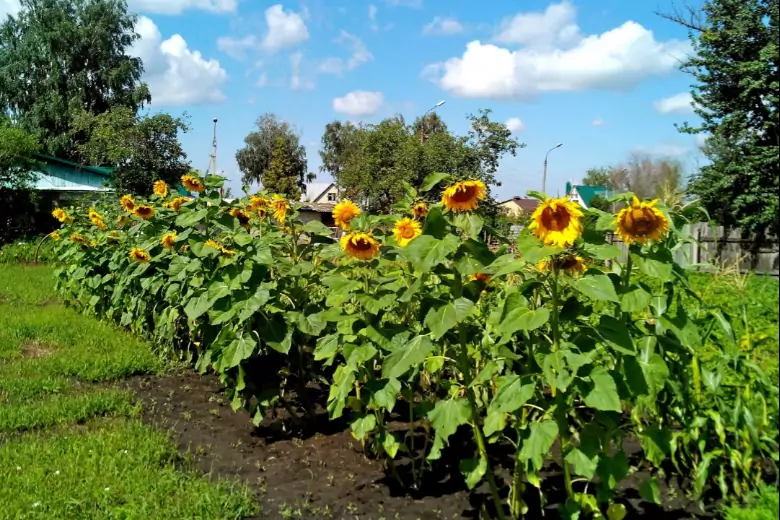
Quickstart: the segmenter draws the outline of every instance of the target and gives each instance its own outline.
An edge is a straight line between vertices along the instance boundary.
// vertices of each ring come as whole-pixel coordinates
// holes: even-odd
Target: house
[[[52,202],[61,203],[88,195],[96,195],[112,191],[110,184],[112,173],[110,168],[83,165],[44,154],[36,153],[33,158],[40,164],[35,171],[36,176],[33,186],[33,190],[46,194]]]
[[[516,196],[511,199],[498,203],[497,206],[506,211],[507,216],[514,218],[520,218],[524,216],[529,216],[534,212],[540,203],[537,199]]]
[[[605,198],[610,197],[608,187],[602,186],[576,185],[571,182],[566,182],[566,193],[572,201],[575,201],[580,204],[583,208],[588,209],[592,200],[596,197]]]
[[[326,184],[324,183],[314,183],[306,185],[306,193],[302,195],[300,201],[304,204],[299,210],[299,217],[303,223],[313,220],[319,221],[331,228],[335,228],[335,222],[332,215],[332,211],[339,200],[338,191],[335,183]]]
[[[306,193],[302,195],[300,201],[316,204],[336,204],[339,200],[338,191],[335,183],[326,184],[324,183],[313,183],[306,186]]]

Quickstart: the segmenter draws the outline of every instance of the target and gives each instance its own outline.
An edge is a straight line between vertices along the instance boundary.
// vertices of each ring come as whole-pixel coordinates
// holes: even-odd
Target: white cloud
[[[605,121],[601,118],[600,117],[595,119],[591,122],[591,126],[600,127],[605,126]]]
[[[697,148],[699,148],[703,147],[706,143],[710,136],[710,134],[704,133],[700,133],[698,134],[694,134],[694,142]]]
[[[461,33],[463,30],[463,26],[456,18],[435,16],[434,19],[423,27],[423,34],[429,34],[448,35]]]
[[[137,11],[164,14],[179,14],[188,9],[198,9],[215,13],[233,13],[237,11],[238,0],[129,0],[128,5],[131,11]]]
[[[376,22],[376,17],[378,10],[377,6],[371,3],[368,7],[368,14],[369,18],[372,22]]]
[[[309,80],[302,80],[301,75],[301,65],[303,58],[303,52],[297,52],[290,55],[291,69],[292,71],[291,76],[290,87],[294,90],[309,90],[314,88],[314,83]]]
[[[264,38],[260,39],[255,35],[249,35],[239,39],[228,36],[218,37],[217,44],[219,49],[236,59],[244,59],[248,51],[266,51],[272,53],[284,48],[294,46],[309,39],[309,33],[302,15],[293,11],[285,12],[281,4],[276,4],[265,10],[265,17],[268,30]]]
[[[515,117],[511,117],[504,123],[507,127],[513,134],[517,134],[521,132],[525,129],[525,125],[519,118]]]
[[[368,50],[360,39],[342,30],[340,36],[335,42],[345,45],[350,50],[351,54],[349,58],[345,60],[339,57],[331,57],[327,58],[320,64],[319,69],[320,73],[331,74],[341,76],[344,72],[353,70],[363,64],[373,59],[373,55]]]
[[[656,101],[653,104],[654,108],[661,114],[687,114],[694,113],[694,109],[692,95],[688,92],[684,92]]]
[[[422,0],[386,0],[387,3],[392,6],[399,6],[415,8],[422,8]]]
[[[381,92],[353,91],[342,97],[338,97],[333,100],[332,105],[334,111],[357,117],[374,115],[380,109],[384,102],[384,98]]]
[[[677,40],[657,41],[651,31],[632,20],[601,34],[582,36],[570,15],[571,7],[567,1],[541,13],[521,14],[506,22],[504,28],[497,37],[500,41],[521,44],[519,49],[513,50],[497,45],[473,41],[467,44],[464,55],[425,67],[423,74],[443,89],[458,97],[515,100],[530,99],[544,92],[568,92],[590,90],[627,90],[648,77],[668,74],[676,70],[682,58],[690,48],[689,43]],[[537,26],[544,29],[536,32]]]
[[[140,16],[135,29],[142,36],[135,43],[130,53],[142,59],[145,70],[143,79],[150,87],[154,107],[216,103],[223,101],[225,97],[221,89],[227,79],[227,74],[216,59],[205,60],[199,51],[189,50],[187,42],[177,33],[164,41],[158,28],[150,18]]]

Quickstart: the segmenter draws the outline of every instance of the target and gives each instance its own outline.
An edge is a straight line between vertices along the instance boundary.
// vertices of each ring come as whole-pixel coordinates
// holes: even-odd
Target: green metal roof
[[[608,191],[607,187],[603,186],[599,186],[577,185],[579,186],[574,186],[585,204],[589,207],[592,200],[597,196],[604,198],[606,197]]]
[[[70,167],[76,170],[86,171],[106,177],[111,177],[113,170],[112,168],[93,166],[89,166],[80,164],[63,159],[40,153],[35,153],[34,156],[42,160],[49,162],[56,162]]]

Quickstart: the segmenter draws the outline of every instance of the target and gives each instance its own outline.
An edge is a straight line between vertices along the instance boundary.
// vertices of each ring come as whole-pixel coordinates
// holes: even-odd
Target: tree
[[[0,26],[0,109],[14,119],[22,129],[40,135],[45,153],[72,160],[76,159],[77,147],[88,139],[87,135],[70,132],[73,110],[83,110],[96,115],[117,107],[125,107],[135,111],[151,99],[146,84],[140,83],[143,67],[140,59],[129,55],[128,51],[139,36],[134,30],[136,16],[128,13],[125,0],[21,0],[21,10],[16,17],[8,17]]]
[[[39,152],[40,144],[36,136],[12,125],[8,118],[0,118],[0,189],[19,189],[26,188],[33,179],[33,175],[31,171],[37,164],[34,157],[34,153]]]
[[[320,167],[320,171],[330,173],[333,178],[337,179],[343,169],[349,153],[356,145],[356,136],[358,128],[350,122],[343,123],[339,121],[334,121],[327,124],[321,140],[322,147],[319,153],[322,163]]]
[[[276,140],[269,166],[263,173],[261,178],[263,186],[267,189],[293,200],[300,199],[302,191],[302,181],[305,171],[299,168],[301,162],[295,162],[290,147],[290,141],[279,135]]]
[[[189,127],[185,119],[163,113],[140,117],[130,108],[120,107],[98,115],[82,110],[74,115],[72,132],[91,136],[89,140],[77,146],[75,155],[78,162],[114,168],[113,183],[118,193],[132,193],[145,196],[151,193],[153,181],[163,180],[172,186],[178,185],[182,176],[190,171],[190,164],[179,140],[179,132],[187,132]]]
[[[685,124],[678,129],[682,132],[709,136],[703,150],[710,163],[693,176],[688,190],[698,197],[714,219],[725,226],[737,226],[748,232],[777,234],[780,230],[779,218],[780,136],[778,129],[778,95],[780,84],[778,76],[780,4],[779,0],[706,0],[699,12],[691,8],[663,16],[688,28],[695,53],[683,65],[683,69],[693,75],[696,81],[692,93],[695,110],[702,122],[696,126]]]
[[[236,152],[236,159],[242,174],[242,182],[246,185],[253,183],[263,184],[265,188],[270,190],[285,189],[286,184],[279,186],[270,186],[265,184],[266,172],[270,169],[274,152],[279,149],[278,138],[285,141],[283,149],[288,155],[285,159],[288,176],[294,176],[299,193],[305,190],[305,184],[307,180],[313,180],[315,174],[307,172],[306,150],[300,143],[300,138],[298,134],[287,122],[278,120],[273,113],[265,113],[256,122],[257,130],[249,133],[244,140],[245,146]]]
[[[626,163],[608,167],[592,168],[588,170],[582,181],[584,185],[595,186],[603,186],[612,192],[624,192],[631,191],[641,198],[655,198],[660,197],[662,193],[671,193],[681,190],[683,177],[683,168],[681,163],[671,159],[654,157],[646,155],[634,154]]]
[[[594,186],[604,186],[611,190],[615,189],[613,185],[613,180],[610,169],[603,167],[598,168],[591,168],[586,171],[586,175],[582,181],[583,185]]]

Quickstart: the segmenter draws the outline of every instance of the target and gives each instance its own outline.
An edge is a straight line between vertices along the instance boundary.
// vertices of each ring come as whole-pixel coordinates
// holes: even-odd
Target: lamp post
[[[425,136],[425,119],[428,114],[433,111],[445,104],[446,102],[445,100],[441,100],[433,107],[432,107],[423,114],[421,121],[421,132],[420,141],[421,145],[424,144]]]
[[[542,193],[546,193],[546,186],[547,172],[548,158],[549,154],[554,150],[562,146],[563,143],[558,143],[553,147],[546,153],[544,161],[543,178]]]

